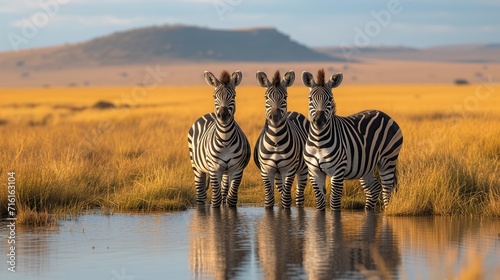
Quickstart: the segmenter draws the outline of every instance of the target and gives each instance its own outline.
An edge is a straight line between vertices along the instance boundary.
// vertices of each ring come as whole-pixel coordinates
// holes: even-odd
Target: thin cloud
[[[10,0],[0,0],[0,13],[7,14],[19,14],[24,13],[38,9],[40,9],[40,6],[39,1],[35,0],[18,0],[14,1]]]
[[[175,18],[171,17],[153,18],[155,17],[119,17],[111,15],[88,16],[72,15],[60,15],[50,20],[50,26],[56,26],[77,25],[81,27],[88,27],[111,26],[125,26],[138,25],[155,24],[175,21]],[[25,19],[13,21],[11,25],[18,27],[23,27],[26,23]]]
[[[393,23],[395,24],[391,24],[388,28],[398,31],[402,31],[412,33],[444,33],[449,32],[453,30],[453,26],[444,24],[419,24],[397,23]]]

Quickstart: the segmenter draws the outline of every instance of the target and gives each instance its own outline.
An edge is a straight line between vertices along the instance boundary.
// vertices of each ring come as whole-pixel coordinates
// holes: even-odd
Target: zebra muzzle
[[[313,123],[316,127],[321,128],[325,127],[324,126],[327,122],[326,114],[325,111],[317,111],[316,114],[313,119]]]
[[[278,125],[283,116],[282,117],[283,113],[280,110],[276,109],[272,109],[270,113],[270,120],[273,125]]]
[[[217,118],[223,122],[227,122],[228,121],[230,117],[230,113],[228,107],[224,106],[221,106],[217,114]]]

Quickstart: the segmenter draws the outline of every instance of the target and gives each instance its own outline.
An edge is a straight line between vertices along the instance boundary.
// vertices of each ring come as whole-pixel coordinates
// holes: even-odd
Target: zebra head
[[[309,115],[309,119],[315,129],[320,130],[324,129],[329,121],[336,112],[336,107],[333,98],[332,88],[338,87],[341,83],[343,78],[343,74],[339,72],[332,75],[329,81],[325,82],[325,73],[322,69],[318,71],[317,80],[315,82],[313,75],[306,71],[303,72],[302,77],[302,81],[305,86],[310,88],[308,109]]]
[[[220,79],[217,79],[210,71],[205,71],[204,76],[207,83],[211,86],[215,88],[213,95],[214,96],[215,110],[214,112],[216,116],[217,120],[220,124],[227,125],[233,121],[236,108],[235,105],[235,96],[236,94],[235,89],[240,83],[242,79],[242,75],[241,71],[236,71],[230,75],[226,70],[221,73]]]
[[[261,87],[266,87],[265,98],[266,96],[265,111],[266,118],[269,124],[273,127],[277,127],[284,123],[287,117],[287,88],[293,84],[295,77],[294,71],[290,70],[284,76],[282,81],[281,79],[280,72],[276,71],[271,82],[269,80],[264,72],[257,71],[256,77]]]

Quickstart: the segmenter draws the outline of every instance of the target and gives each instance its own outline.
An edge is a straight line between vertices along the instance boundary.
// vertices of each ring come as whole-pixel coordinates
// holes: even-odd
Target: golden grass
[[[500,120],[496,117],[484,115],[470,118],[464,117],[456,123],[440,120],[431,120],[420,123],[408,124],[403,152],[399,167],[399,188],[386,212],[388,214],[410,215],[421,214],[438,214],[442,215],[459,214],[473,214],[482,213],[495,215],[498,210],[498,189],[500,185],[498,174],[500,170],[499,157],[500,140],[498,127]],[[440,135],[433,137],[437,130]]]
[[[33,209],[21,207],[19,212],[17,216],[17,224],[22,226],[33,227],[40,227],[57,226],[57,220],[54,214],[49,214],[48,210],[40,211],[35,210],[37,209]]]
[[[178,210],[195,205],[195,193],[187,146],[187,132],[196,118],[213,110],[212,89],[207,86],[194,87],[159,87],[154,90],[139,92],[137,87],[101,87],[97,88],[3,89],[0,104],[0,132],[3,138],[0,144],[0,180],[6,183],[8,171],[16,171],[18,209],[42,211],[77,213],[85,209],[101,207],[113,211],[127,211]],[[334,91],[339,115],[347,115],[365,109],[376,108],[384,111],[397,120],[403,130],[404,142],[399,164],[399,186],[386,213],[392,215],[453,214],[480,214],[500,216],[500,182],[498,176],[500,169],[500,86],[390,85],[366,85],[362,86],[342,86]],[[237,107],[236,118],[253,146],[264,122],[264,104],[263,89],[259,87],[239,87],[237,91]],[[239,190],[239,203],[263,204],[263,194],[260,173],[251,161]],[[361,208],[364,204],[364,195],[357,181],[346,182],[342,203],[344,208]],[[289,109],[307,114],[307,88],[295,85],[289,91]],[[103,110],[92,108],[93,104],[102,100],[113,102],[118,108]],[[7,193],[3,190],[0,194],[1,214],[6,215]],[[309,185],[306,190],[306,206],[314,206],[314,196]]]

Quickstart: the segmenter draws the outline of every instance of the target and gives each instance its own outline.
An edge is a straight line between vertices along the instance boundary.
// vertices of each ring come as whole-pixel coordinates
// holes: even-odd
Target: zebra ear
[[[265,87],[265,88],[269,87],[271,83],[270,82],[267,76],[264,72],[259,71],[256,73],[256,77],[258,82],[261,87]]]
[[[233,86],[234,87],[238,86],[241,82],[242,78],[242,72],[240,70],[236,70],[231,76],[231,83]]]
[[[291,70],[286,73],[285,74],[282,81],[282,85],[285,87],[291,87],[289,86],[293,85],[295,78],[295,74],[293,70]]]
[[[337,72],[331,76],[330,81],[328,82],[331,88],[335,88],[339,86],[342,83],[343,79],[343,74],[341,72]]]
[[[205,82],[206,80],[207,84],[215,88],[220,84],[220,81],[216,78],[214,74],[208,71],[205,71],[204,74]]]
[[[315,86],[316,84],[316,83],[313,76],[310,72],[304,71],[302,74],[302,81],[305,86],[311,88]]]

